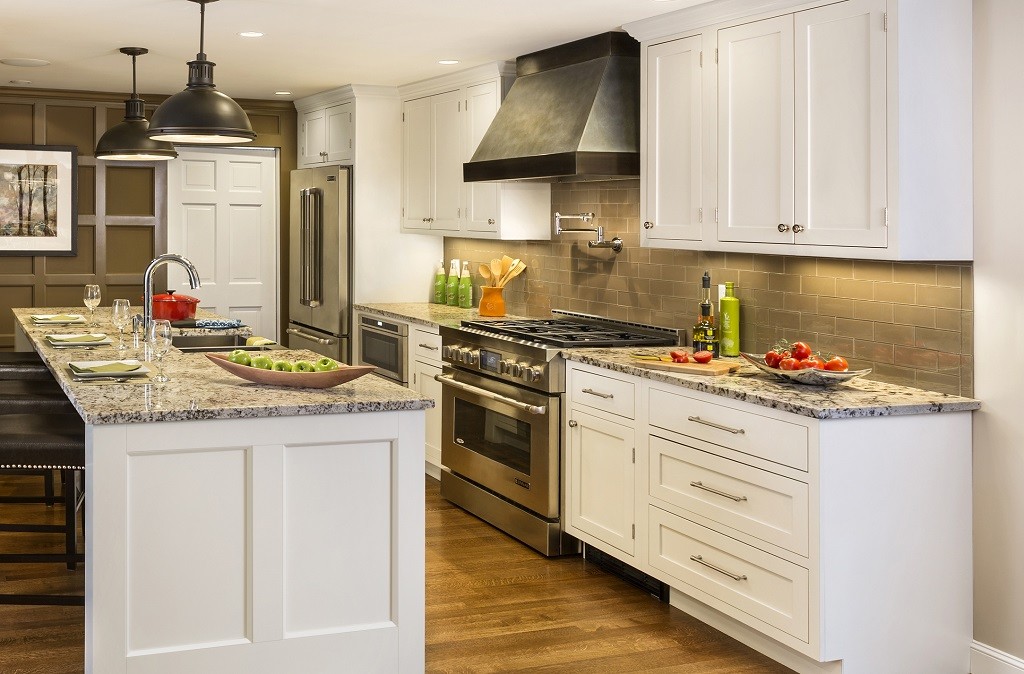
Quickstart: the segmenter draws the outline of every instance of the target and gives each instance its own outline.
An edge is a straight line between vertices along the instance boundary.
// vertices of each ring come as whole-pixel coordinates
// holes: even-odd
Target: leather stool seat
[[[0,379],[0,414],[25,413],[73,413],[74,409],[66,395],[55,380],[29,379],[18,379],[6,380]]]
[[[0,380],[22,379],[45,380],[52,379],[52,376],[37,353],[33,352],[0,352]]]

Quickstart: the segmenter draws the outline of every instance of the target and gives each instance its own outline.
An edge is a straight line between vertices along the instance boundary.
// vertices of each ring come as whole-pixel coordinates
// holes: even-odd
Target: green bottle
[[[446,283],[447,279],[443,265],[443,260],[441,260],[435,273],[433,289],[433,303],[442,304],[446,304]]]
[[[719,313],[720,321],[720,340],[722,356],[738,356],[740,352],[740,300],[734,296],[734,282],[725,282],[725,295],[719,299],[720,309]]]
[[[458,303],[461,308],[472,308],[473,304],[473,291],[472,280],[469,268],[469,263],[467,260],[463,265],[458,287]]]
[[[459,275],[458,259],[452,259],[450,268],[445,287],[445,303],[450,306],[458,306],[458,286],[460,278]]]

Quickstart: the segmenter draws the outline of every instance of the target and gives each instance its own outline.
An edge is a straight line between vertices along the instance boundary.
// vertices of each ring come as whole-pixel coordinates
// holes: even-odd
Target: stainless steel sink
[[[238,349],[249,351],[260,351],[278,349],[282,349],[281,345],[275,344],[260,346],[246,346],[246,337],[237,335],[204,334],[206,335],[179,335],[172,337],[172,345],[185,353],[216,352],[226,352]]]

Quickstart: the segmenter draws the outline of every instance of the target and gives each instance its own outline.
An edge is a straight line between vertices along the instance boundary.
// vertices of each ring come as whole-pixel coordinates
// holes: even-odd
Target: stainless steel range
[[[555,310],[556,318],[546,319],[464,321],[459,328],[441,327],[444,372],[435,378],[442,383],[442,496],[503,530],[546,555],[572,554],[578,551],[578,542],[563,532],[560,509],[561,440],[565,367],[559,351],[570,348],[674,345],[680,342],[678,331]]]

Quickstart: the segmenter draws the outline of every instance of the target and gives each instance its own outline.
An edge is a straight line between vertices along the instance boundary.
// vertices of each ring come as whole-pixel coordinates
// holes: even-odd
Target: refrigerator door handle
[[[323,273],[322,268],[323,210],[323,190],[319,188],[306,188],[300,191],[301,201],[301,269],[300,303],[311,308],[319,307],[322,302]]]
[[[293,328],[289,328],[285,331],[289,334],[312,341],[319,344],[325,345],[329,345],[333,344],[333,340],[318,337],[305,332],[299,329]]]

